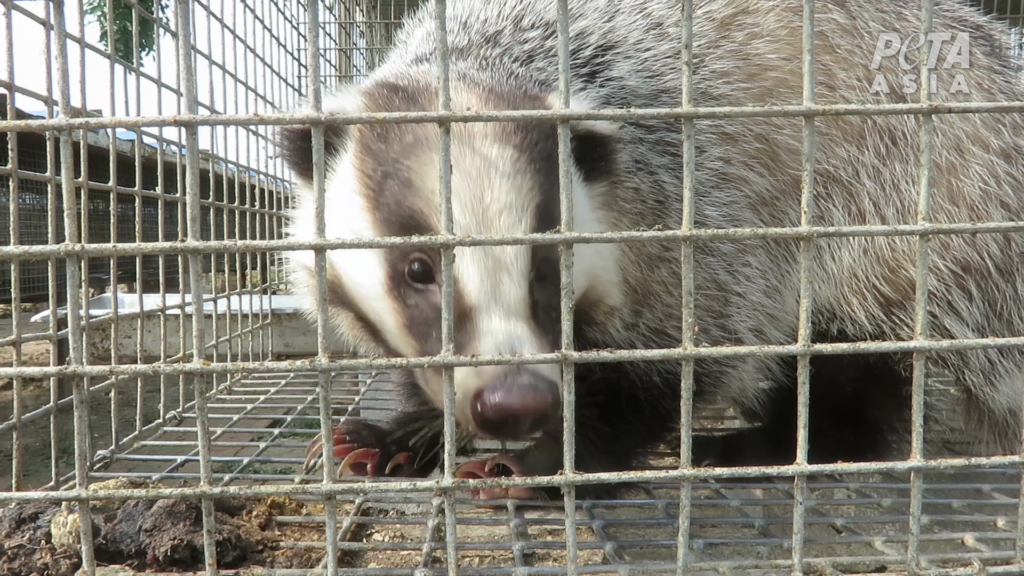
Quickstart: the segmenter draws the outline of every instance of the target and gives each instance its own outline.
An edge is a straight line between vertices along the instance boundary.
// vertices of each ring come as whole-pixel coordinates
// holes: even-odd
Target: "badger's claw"
[[[400,453],[391,458],[381,475],[379,462],[382,450],[373,447],[359,446],[342,429],[336,428],[332,431],[332,448],[330,452],[335,459],[341,459],[336,476],[341,477],[347,473],[352,475],[372,477],[379,476],[403,476],[409,472],[409,467],[413,461],[412,453],[406,452]],[[323,448],[322,436],[318,435],[307,447],[304,465],[304,473],[311,474],[322,466]]]
[[[384,476],[391,476],[393,471],[400,466],[404,468],[400,468],[403,470],[413,462],[413,455],[409,452],[403,452],[393,457],[389,462],[385,469]]]
[[[378,476],[378,463],[380,455],[380,451],[373,448],[360,448],[351,451],[341,462],[337,471],[337,475],[339,478],[343,476],[348,472],[356,476],[367,476],[371,477]]]
[[[323,451],[323,439],[320,433],[310,443],[306,450],[306,457],[303,469],[305,474],[311,474],[321,467],[322,463]],[[345,458],[359,447],[350,441],[344,431],[335,427],[332,431],[332,455],[336,458]]]
[[[521,466],[516,460],[506,455],[498,455],[486,460],[475,460],[466,462],[456,468],[454,477],[464,479],[475,479],[522,476]],[[526,487],[513,487],[511,488],[488,488],[480,490],[470,490],[472,499],[486,500],[509,498],[527,500],[535,499],[538,495],[534,489]]]

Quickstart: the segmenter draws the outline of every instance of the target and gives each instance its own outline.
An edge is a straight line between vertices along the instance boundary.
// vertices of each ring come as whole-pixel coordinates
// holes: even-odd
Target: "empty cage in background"
[[[110,564],[164,573],[278,574],[341,573],[408,574],[605,573],[766,574],[1013,574],[1024,571],[1020,457],[976,458],[956,404],[960,390],[950,378],[919,379],[924,433],[950,451],[937,465],[919,461],[811,466],[795,479],[771,468],[694,468],[680,465],[680,449],[671,444],[650,453],[642,469],[605,476],[641,483],[631,495],[595,501],[575,495],[591,482],[578,469],[537,483],[565,489],[565,500],[498,499],[487,509],[468,492],[486,487],[526,486],[529,479],[460,480],[451,476],[468,455],[425,478],[335,478],[306,466],[317,453],[315,438],[343,422],[383,422],[400,407],[402,358],[359,358],[356,344],[336,334],[327,309],[310,312],[287,267],[286,252],[315,249],[322,268],[328,251],[399,245],[407,239],[298,241],[286,233],[300,193],[277,138],[283,127],[313,125],[311,159],[329,161],[332,127],[353,124],[438,126],[443,135],[438,157],[449,163],[461,123],[581,117],[532,109],[513,112],[447,111],[452,93],[430,93],[442,113],[359,114],[339,119],[312,112],[338,84],[360,84],[383,64],[402,24],[423,2],[408,0],[323,1],[137,0],[3,1],[2,120],[5,143],[0,149],[0,402],[0,575],[97,573]],[[1024,3],[977,1],[973,4],[1006,23],[1011,49],[1020,53]],[[687,419],[696,431],[744,426],[740,416],[725,407],[699,405]],[[593,120],[676,119],[681,146],[693,129],[692,114],[663,110],[591,115]],[[451,280],[454,247],[490,245],[485,237],[419,238],[445,254],[439,276]],[[649,241],[665,231],[643,231],[602,240],[595,233],[574,236],[580,242]],[[549,354],[547,360],[609,361],[635,352]],[[454,368],[475,360],[446,359],[444,403],[453,406]],[[779,112],[730,110],[713,112],[738,123]],[[457,351],[455,324],[438,330],[445,351]],[[459,313],[457,293],[442,294],[447,320]],[[439,227],[452,233],[451,205],[437,207]],[[680,67],[716,57],[690,53],[679,45]],[[1002,223],[989,232],[1020,234],[1021,223]],[[801,123],[800,102],[785,102],[791,122]],[[553,146],[563,166],[571,151],[567,139]],[[479,440],[479,453],[497,453],[508,446]],[[549,0],[556,15],[581,0]],[[674,359],[722,353],[692,347]],[[434,20],[445,56],[448,24]],[[897,231],[864,225],[859,233],[884,236]],[[501,241],[558,246],[535,236]],[[452,179],[432,182],[450,202]],[[794,14],[825,2],[785,3]],[[444,423],[446,439],[456,439],[454,413]],[[1024,103],[1010,103],[995,111],[1024,113]],[[560,201],[565,207],[568,171],[561,172]],[[309,176],[322,186],[331,176],[318,168]],[[319,304],[338,298],[324,282]],[[726,241],[740,230],[690,242]],[[574,264],[554,248],[562,273]],[[697,102],[703,88],[695,83],[684,90]],[[805,206],[815,186],[805,181]],[[601,423],[574,421],[575,430]],[[562,409],[575,414],[571,394]],[[452,8],[436,0],[435,14]]]

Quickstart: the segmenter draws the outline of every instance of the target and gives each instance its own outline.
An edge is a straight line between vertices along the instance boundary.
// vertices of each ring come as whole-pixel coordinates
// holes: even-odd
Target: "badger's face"
[[[359,238],[440,234],[440,131],[435,124],[390,124],[325,128],[325,232],[327,238]],[[560,221],[556,124],[534,122],[457,124],[452,127],[451,181],[454,233],[462,235],[513,235],[556,230]],[[560,270],[557,246],[457,247],[454,252],[455,353],[470,355],[517,355],[552,352],[560,348]],[[412,357],[441,353],[441,250],[399,247],[386,249],[330,251],[327,256],[327,289],[331,316],[342,333],[365,353]],[[522,439],[560,426],[561,368],[557,363],[513,366],[456,367],[454,371],[457,422],[474,433],[504,440]],[[615,126],[591,123],[573,127],[574,231],[606,231],[591,195],[594,189],[611,179]],[[324,111],[433,111],[436,98],[432,87],[379,82],[326,100]],[[282,152],[298,178],[301,192],[289,226],[292,238],[315,239],[315,224],[310,128],[283,129]],[[619,290],[616,246],[591,244],[574,248],[574,295],[613,305]],[[550,106],[548,98],[500,95],[453,89],[454,109],[536,109]],[[289,254],[296,285],[315,298],[314,256],[311,250]],[[442,370],[428,368],[416,370],[416,381],[436,406],[443,407]]]

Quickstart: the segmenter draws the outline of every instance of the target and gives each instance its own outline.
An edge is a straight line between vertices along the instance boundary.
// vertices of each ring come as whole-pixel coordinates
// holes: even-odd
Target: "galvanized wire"
[[[308,41],[307,64],[310,73],[307,87],[310,106],[317,111],[321,111],[323,102],[320,88],[319,21],[319,10],[316,2],[311,0],[306,4],[308,9],[307,36]],[[314,263],[317,311],[317,349],[318,359],[326,360],[330,353],[328,338],[330,330],[327,302],[327,261],[325,251],[316,251]],[[315,126],[313,130],[313,182],[315,198],[315,236],[321,238],[325,236],[326,221],[325,208],[325,189],[324,126]],[[329,380],[327,373],[318,373],[318,389],[323,457],[323,483],[329,486],[335,475],[333,458],[332,423],[328,409],[331,405],[328,388]],[[325,528],[327,551],[323,564],[329,575],[337,571],[337,509],[335,500],[328,498],[325,502]]]
[[[291,372],[243,379],[208,403],[215,484],[245,496],[260,484],[288,485],[302,465],[302,451],[317,422],[321,388],[318,374]],[[823,573],[857,573],[889,566],[880,572],[897,574],[906,563],[907,523],[911,488],[906,473],[878,473],[859,476],[815,476],[807,479],[803,571]],[[790,481],[723,479],[692,482],[689,574],[722,569],[737,574],[784,574],[794,570],[791,543],[793,489]],[[1020,471],[995,469],[988,471],[955,471],[929,476],[923,492],[921,555],[930,574],[977,573],[963,557],[984,560],[991,574],[1013,561],[1016,526],[1014,516]],[[369,569],[374,574],[423,573],[447,573],[444,556],[449,545],[436,531],[444,521],[441,500],[431,492],[382,492],[344,497],[338,524],[339,575]],[[681,507],[678,483],[650,483],[637,498],[578,503],[578,572],[583,573],[620,573],[631,568],[666,573],[677,570],[677,528]],[[461,493],[455,500],[455,513],[461,535],[457,542],[460,559],[470,556],[498,557],[489,567],[463,563],[459,573],[502,575],[524,570],[549,574],[566,565],[565,510],[558,506],[542,506],[508,500],[503,508],[481,515]],[[197,479],[199,459],[196,440],[198,416],[191,401],[176,422],[161,427],[155,434],[122,453],[111,454],[105,465],[89,474],[93,481],[122,478],[174,481]],[[376,420],[392,409],[397,389],[389,373],[347,373],[334,375],[328,388],[332,405],[343,407],[342,418]],[[274,516],[278,526],[323,526],[325,515],[296,516],[286,512]],[[320,534],[282,543],[286,549],[326,550],[331,540]],[[654,453],[655,470],[678,468],[671,454]],[[370,557],[407,559],[375,568],[367,566]],[[396,539],[366,537],[367,533],[406,534]],[[279,569],[266,571],[277,576],[296,572]],[[698,414],[699,428],[713,416]],[[359,480],[345,479],[342,484],[358,486]],[[308,478],[318,485],[319,475]]]
[[[818,343],[805,346],[790,345],[702,346],[689,351],[677,348],[655,349],[620,349],[494,356],[490,355],[435,357],[397,357],[333,359],[327,362],[317,360],[245,362],[221,362],[214,364],[175,364],[171,365],[121,364],[114,366],[80,366],[0,368],[0,377],[23,376],[37,378],[56,376],[127,376],[148,374],[159,375],[248,374],[280,372],[297,369],[308,369],[320,371],[343,371],[348,370],[505,365],[666,360],[679,360],[760,356],[783,357],[805,353],[809,355],[956,351],[1013,348],[1024,347],[1024,337],[975,338],[828,343]]]
[[[572,163],[569,122],[562,120],[557,123],[557,138],[560,220],[559,230],[570,233],[573,229],[573,194]],[[567,352],[574,350],[574,323],[573,244],[559,244],[560,286],[560,316],[561,350]],[[575,366],[570,362],[562,362],[563,457],[562,474],[573,474],[575,470],[576,444],[576,415]],[[557,0],[557,47],[559,80],[557,109],[563,110],[571,108],[569,8],[567,0]],[[578,574],[578,558],[576,516],[576,495],[575,486],[567,485],[562,489],[565,515],[565,526],[567,557],[567,573],[571,576]]]
[[[12,243],[0,248],[0,260],[11,265],[14,309],[19,305],[20,262],[47,259],[50,285],[57,286],[57,259],[67,259],[67,307],[58,315],[56,295],[49,295],[48,329],[32,334],[15,311],[10,335],[0,337],[0,347],[14,347],[12,367],[0,367],[0,377],[14,380],[14,410],[0,431],[13,434],[12,491],[0,493],[0,502],[79,502],[108,498],[202,498],[206,573],[217,574],[213,497],[282,495],[324,501],[323,540],[288,542],[287,547],[324,549],[322,568],[332,575],[364,567],[346,565],[347,554],[412,552],[417,574],[625,573],[632,569],[668,573],[851,573],[879,568],[945,574],[1017,573],[1024,561],[1022,482],[1018,477],[1024,456],[923,458],[925,359],[934,352],[1024,346],[1024,337],[931,340],[927,331],[928,241],[935,235],[1024,232],[1024,223],[931,223],[929,217],[932,132],[936,113],[1024,112],[1024,103],[929,103],[926,61],[919,104],[817,106],[814,95],[814,1],[803,1],[803,94],[800,106],[702,108],[693,105],[692,0],[682,1],[682,98],[678,110],[570,110],[568,1],[558,0],[559,103],[552,111],[454,112],[451,107],[445,0],[435,1],[439,110],[421,113],[325,114],[321,91],[331,80],[364,76],[390,31],[369,32],[369,24],[393,24],[382,7],[342,3],[334,13],[312,0],[304,4],[303,22],[278,3],[236,6],[228,20],[224,3],[177,0],[173,26],[157,25],[174,40],[178,82],[89,44],[81,19],[77,34],[69,33],[61,0],[41,17],[12,2],[5,2],[8,55],[6,89],[60,108],[59,118],[21,119],[12,95],[0,130],[8,132],[9,159],[0,176],[10,179]],[[439,175],[441,234],[425,238],[326,239],[324,129],[326,125],[433,122],[441,131]],[[597,234],[572,231],[570,121],[670,119],[681,121],[684,167],[681,229]],[[442,354],[436,358],[333,358],[326,283],[328,250],[398,247],[438,247],[442,255]],[[454,367],[554,363],[563,365],[563,472],[548,478],[455,479]],[[451,126],[461,122],[526,121],[557,120],[561,217],[557,232],[510,237],[455,236],[451,200]],[[345,404],[350,419],[376,401],[370,391],[388,369],[443,368],[445,467],[439,477],[420,480],[337,481],[326,443],[323,473],[310,484],[291,484],[304,445],[290,436],[314,429],[330,439],[334,406]],[[703,230],[693,229],[694,121],[701,118],[802,118],[803,126],[801,224],[794,228]],[[562,351],[513,357],[459,356],[454,347],[453,257],[456,246],[559,245],[561,280]],[[682,241],[682,345],[679,349],[575,351],[573,338],[573,244],[666,241]],[[794,466],[723,469],[691,467],[693,362],[699,358],[797,356],[799,434]],[[817,227],[813,223],[816,116],[921,115],[920,198],[917,223],[888,226]],[[679,461],[651,470],[596,474],[575,472],[575,363],[641,360],[675,360],[683,364]],[[807,465],[810,358],[818,354],[912,352],[914,360],[912,459],[901,462]],[[801,242],[799,331],[796,345],[708,347],[694,346],[693,251],[696,242],[792,238]],[[918,244],[915,336],[910,341],[812,344],[813,247],[820,238],[916,236]],[[310,360],[273,359],[285,346],[272,296],[241,288],[242,269],[259,271],[259,289],[270,291],[276,262],[264,267],[260,253],[298,249],[314,251],[317,303],[315,352]],[[253,145],[279,125],[312,124],[316,228],[314,241],[281,240],[283,215],[292,202],[282,159]],[[143,284],[142,257],[159,257],[160,310],[133,311],[115,297],[106,318],[90,318],[85,290],[91,259],[107,258],[114,278],[123,257],[136,258],[136,284]],[[81,118],[72,106],[68,46],[104,58],[112,80],[119,70],[134,74],[135,115],[110,85],[107,115]],[[58,95],[33,93],[15,82],[11,27],[15,12],[54,34]],[[482,518],[468,513],[461,490],[517,486],[558,487],[565,495],[562,511],[537,511],[521,502],[507,501],[504,511]],[[64,238],[50,225],[47,246],[19,243],[19,182],[46,183],[50,224],[63,212]],[[63,491],[25,490],[23,436],[27,424],[50,417],[52,486]],[[600,503],[576,500],[577,486],[623,480],[649,483],[641,499]],[[109,175],[93,183],[84,157],[76,179],[73,151],[92,142],[89,130],[107,130]],[[86,491],[89,481],[126,476],[199,482],[187,487]],[[20,348],[33,342],[69,343],[68,366],[24,366]],[[74,473],[59,474],[56,418],[68,406],[75,414]],[[29,174],[19,162],[19,139],[43,133],[50,151],[45,174]],[[422,540],[354,542],[360,526],[423,526]],[[88,192],[105,192],[111,204],[108,243],[90,237]],[[94,451],[89,400],[108,393],[112,441]],[[139,115],[143,81],[173,91],[175,114]],[[139,337],[129,363],[116,354],[121,331],[142,333],[155,324],[162,336],[154,362]],[[157,153],[157,190],[143,188],[144,135],[175,148]],[[50,403],[30,410],[23,402],[23,383],[32,378],[52,378]],[[135,202],[134,242],[119,243],[118,197]],[[211,84],[205,97],[196,88],[200,72],[234,82],[236,113],[226,113],[229,94]],[[490,567],[461,566],[463,553],[501,549],[509,561]],[[158,242],[144,242],[143,199],[158,201]],[[146,424],[144,379],[159,377],[159,415]],[[119,384],[135,382],[134,427],[126,431],[118,416],[129,397]],[[185,296],[213,307],[209,329],[186,313]],[[203,294],[206,263],[237,281]],[[311,112],[265,112],[299,94],[307,96]],[[479,526],[508,529],[493,543],[471,540]],[[134,148],[118,157],[117,131],[134,128]],[[86,573],[94,571],[92,533],[82,529]],[[386,505],[414,507],[401,521],[373,512]],[[164,270],[168,258],[189,274],[188,290]],[[535,555],[565,551],[556,567],[531,565]],[[153,18],[134,3],[132,43],[138,49],[140,19]],[[164,227],[173,206],[181,238],[168,242]],[[96,364],[90,347],[108,340],[108,364]],[[537,528],[565,530],[561,538],[538,542]],[[228,43],[248,45],[241,58],[227,63]],[[259,420],[265,409],[284,414],[276,427]],[[59,397],[58,382],[74,381],[72,398]],[[364,569],[373,574],[409,573],[402,567]],[[296,53],[277,69],[268,54]],[[200,151],[199,134],[213,134],[211,151]],[[127,161],[135,173],[126,184],[117,169]],[[659,535],[627,533],[626,528],[660,529]],[[172,181],[184,181],[184,193],[167,194]],[[931,2],[925,3],[923,30],[930,28]],[[311,520],[279,515],[282,525]],[[211,33],[215,27],[225,31],[217,48]],[[258,79],[245,76],[253,66],[265,71]],[[753,477],[782,478],[778,482],[743,481]],[[171,58],[157,44],[156,61]],[[79,101],[88,109],[83,79]],[[272,574],[308,573],[280,568]],[[643,507],[639,516],[616,516]],[[142,288],[133,299],[142,308]]]
[[[694,247],[692,241],[683,241],[681,248],[681,350],[694,349],[696,322],[694,306]],[[692,468],[693,400],[694,384],[694,362],[690,359],[683,359],[681,368],[680,443],[679,466],[684,470]],[[682,122],[683,164],[681,231],[686,234],[694,229],[694,167],[695,161],[694,120],[686,118]],[[682,84],[681,89],[681,108],[688,109],[693,108],[693,56],[692,52],[693,16],[693,0],[684,0],[682,4],[681,55]],[[692,483],[685,479],[680,483],[680,501],[678,519],[676,574],[682,576],[688,569],[691,559],[689,551],[692,511]]]
[[[805,106],[801,105],[713,107],[671,108],[564,110],[453,111],[357,113],[341,113],[285,112],[262,114],[184,114],[157,116],[107,116],[99,118],[60,118],[41,120],[0,120],[0,131],[39,132],[59,131],[72,129],[91,130],[118,127],[122,128],[249,125],[257,126],[308,125],[333,124],[340,125],[369,124],[515,122],[573,120],[609,120],[623,122],[653,120],[765,118],[786,118],[852,116],[902,116],[928,114],[1018,113],[1024,111],[1024,102],[1008,101],[1004,102],[959,102],[862,105],[845,104]]]
[[[438,109],[444,112],[451,112],[451,83],[449,50],[447,30],[447,0],[433,0],[434,18],[435,48],[437,55],[437,97]],[[454,236],[454,219],[452,199],[452,172],[451,123],[439,123],[439,211],[442,236]],[[450,483],[453,479],[456,468],[457,430],[455,419],[456,393],[454,379],[454,367],[442,365],[443,403],[443,480]],[[441,358],[454,356],[454,247],[444,247],[441,251]],[[445,549],[448,576],[456,576],[458,569],[456,546],[458,529],[456,519],[454,492],[446,489],[441,495],[444,506],[444,524],[447,545]]]
[[[806,349],[810,343],[813,328],[811,324],[813,296],[812,262],[815,247],[813,238],[801,240],[799,260],[799,297],[797,346]],[[797,430],[795,464],[807,464],[808,448],[810,391],[810,355],[802,354],[797,357]],[[801,190],[801,226],[808,226],[812,224],[814,206],[815,132],[814,117],[804,117],[803,128]],[[803,6],[802,48],[803,104],[809,106],[815,103],[814,48],[814,0],[804,0]],[[795,476],[794,489],[792,544],[793,574],[803,574],[804,557],[807,480],[806,476]]]
[[[84,379],[75,378],[73,382],[75,437],[75,459],[76,489],[83,492],[87,486],[89,443],[89,424],[86,410],[87,392]],[[82,365],[84,361],[82,346],[82,333],[78,318],[79,303],[83,301],[81,287],[81,260],[69,259],[67,263],[68,311],[71,318],[69,340],[69,361],[71,365]],[[70,131],[62,133],[60,143],[61,175],[64,209],[64,222],[66,237],[73,241],[78,238],[78,227],[76,219],[76,204]],[[54,23],[57,48],[55,55],[58,69],[57,82],[60,95],[61,117],[69,114],[70,91],[67,43],[65,39],[66,29],[63,11],[64,7],[63,0],[54,0]],[[89,576],[93,576],[95,568],[91,514],[87,500],[79,500],[82,520],[79,532],[80,536],[82,560]]]

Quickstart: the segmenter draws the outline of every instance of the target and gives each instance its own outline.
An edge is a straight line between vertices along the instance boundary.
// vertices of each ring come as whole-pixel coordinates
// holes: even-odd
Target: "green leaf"
[[[129,64],[140,65],[143,58],[154,52],[159,35],[160,28],[154,18],[164,25],[170,25],[166,15],[169,8],[167,0],[137,0],[133,3],[127,0],[85,0],[84,12],[89,16],[100,25],[100,39],[107,51],[111,50],[110,36],[114,38],[113,51],[115,56]],[[136,20],[135,10],[138,10],[138,50],[135,49],[133,32]],[[113,35],[109,27],[108,14],[108,3],[111,9],[113,24]]]

